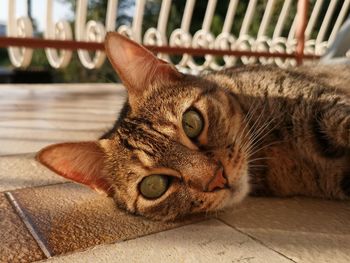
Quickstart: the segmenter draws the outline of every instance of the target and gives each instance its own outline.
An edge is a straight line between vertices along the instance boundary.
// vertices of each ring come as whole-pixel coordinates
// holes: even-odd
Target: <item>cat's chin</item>
[[[230,190],[230,196],[225,199],[218,208],[218,210],[220,210],[230,208],[239,203],[247,196],[250,190],[249,183],[248,174],[245,172],[246,173],[242,174],[238,182],[236,182],[236,186],[232,187]]]

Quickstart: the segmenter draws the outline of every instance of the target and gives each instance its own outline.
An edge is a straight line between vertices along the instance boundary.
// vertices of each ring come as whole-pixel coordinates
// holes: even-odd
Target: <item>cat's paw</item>
[[[329,127],[331,130],[331,135],[333,135],[333,139],[336,144],[342,147],[346,148],[350,148],[350,116],[347,116],[341,121],[340,122],[337,126]]]
[[[320,120],[319,117],[315,119],[314,126],[314,132],[318,145],[318,147],[323,155],[329,158],[337,158],[344,157],[350,150],[350,116],[339,116],[335,116],[331,120],[329,115],[328,118],[324,118]]]
[[[340,140],[343,144],[346,147],[350,149],[350,116],[347,116],[343,122],[344,123],[341,123],[339,128],[340,132],[339,137],[340,135]]]
[[[342,188],[343,193],[349,197],[350,197],[350,171],[348,171],[344,176],[341,181],[340,184],[341,190]]]

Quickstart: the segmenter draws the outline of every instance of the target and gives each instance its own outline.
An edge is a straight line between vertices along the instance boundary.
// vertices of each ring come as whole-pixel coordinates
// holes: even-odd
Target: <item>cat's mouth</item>
[[[247,166],[246,161],[241,154],[236,155],[233,163],[232,159],[227,162],[223,162],[223,174],[227,180],[227,183],[223,189],[217,189],[217,192],[224,190],[229,194],[229,200],[225,206],[230,206],[235,203],[239,202],[246,196],[249,191],[248,174],[246,167]]]
[[[230,189],[229,181],[223,165],[220,161],[219,164],[215,171],[213,175],[208,182],[205,187],[204,193],[205,192],[216,192],[220,191],[224,189]]]
[[[216,188],[212,191],[214,192],[218,192],[224,190],[228,191],[232,194],[234,194],[236,192],[237,188],[235,185],[230,184],[229,179],[225,171],[225,168],[223,173],[224,179],[225,177],[227,181],[223,188]]]

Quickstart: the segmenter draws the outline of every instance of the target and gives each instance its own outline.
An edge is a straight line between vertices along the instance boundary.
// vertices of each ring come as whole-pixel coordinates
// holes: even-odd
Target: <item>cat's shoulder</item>
[[[349,94],[350,94],[350,65],[322,65],[308,65],[297,68],[295,70],[300,73],[311,77],[317,81],[328,86],[334,87],[342,90]]]
[[[275,65],[262,65],[255,64],[251,65],[236,66],[224,69],[215,73],[231,75],[240,75],[244,74],[253,75],[259,75],[263,74],[270,73],[269,77],[270,76],[285,74],[290,74],[295,76],[295,77],[304,75],[307,76],[329,77],[334,78],[343,77],[350,78],[350,65],[341,64],[335,65],[309,64],[301,66],[293,67],[282,68]]]
[[[228,68],[218,72],[212,73],[217,76],[224,75],[233,79],[250,82],[261,81],[275,81],[278,79],[286,79],[284,78],[292,79],[304,82],[315,83],[332,87],[350,92],[350,65],[331,65],[311,64],[298,67],[281,68],[273,65],[250,65]]]

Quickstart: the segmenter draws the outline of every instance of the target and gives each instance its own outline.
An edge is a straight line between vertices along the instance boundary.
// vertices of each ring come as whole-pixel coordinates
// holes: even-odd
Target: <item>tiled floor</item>
[[[0,196],[0,231],[1,235],[0,246],[0,262],[22,262],[20,261],[28,262],[42,259],[44,258],[44,254],[39,247],[30,233],[13,208],[8,201],[3,192]]]
[[[77,250],[85,249],[96,245],[113,243],[135,238],[193,222],[200,219],[198,216],[187,220],[175,223],[162,223],[146,220],[140,217],[134,216],[116,208],[112,199],[98,194],[83,186],[71,183],[65,183],[33,188],[28,188],[11,192],[12,201],[24,215],[31,225],[40,239],[43,241],[49,256],[53,256],[63,254]]]
[[[155,222],[128,214],[116,208],[112,200],[82,186],[68,182],[43,167],[34,160],[34,153],[45,145],[56,142],[95,139],[112,124],[123,102],[124,92],[121,86],[110,84],[78,85],[0,85],[0,262],[29,262],[40,260],[47,262],[238,262],[242,263],[267,262],[350,262],[350,202],[338,202],[301,198],[284,199],[250,198],[234,209],[221,213],[215,217],[196,216],[180,222],[168,223]]]

